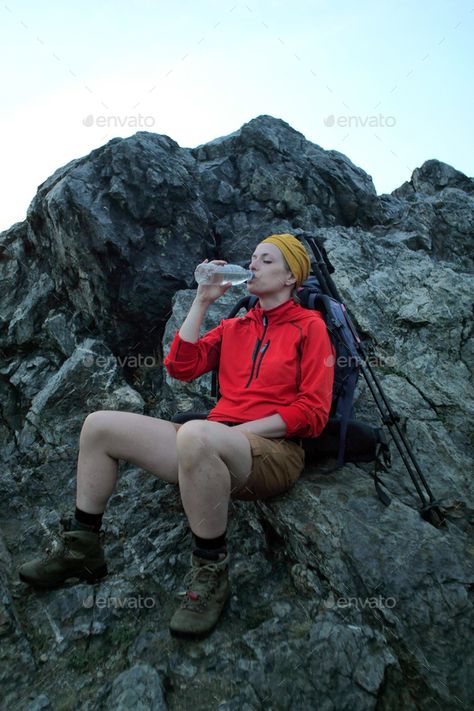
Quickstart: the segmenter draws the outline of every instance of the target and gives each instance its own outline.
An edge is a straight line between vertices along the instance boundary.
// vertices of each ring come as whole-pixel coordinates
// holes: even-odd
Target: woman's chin
[[[258,296],[262,295],[261,294],[261,289],[260,289],[258,284],[257,284],[252,281],[246,283],[248,292],[253,295]]]

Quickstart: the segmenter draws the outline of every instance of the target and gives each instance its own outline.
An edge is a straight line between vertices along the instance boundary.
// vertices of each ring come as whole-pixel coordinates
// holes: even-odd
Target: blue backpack
[[[345,460],[344,455],[349,421],[354,422],[354,397],[356,385],[360,374],[360,361],[356,345],[361,342],[357,335],[343,304],[323,293],[320,284],[315,276],[310,276],[298,290],[298,297],[302,306],[320,311],[323,317],[336,354],[335,359],[334,381],[330,417],[332,429],[339,422],[339,443],[337,455],[337,467],[342,466]]]

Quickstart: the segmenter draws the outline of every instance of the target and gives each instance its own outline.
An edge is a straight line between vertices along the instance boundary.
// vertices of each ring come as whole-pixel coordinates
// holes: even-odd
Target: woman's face
[[[276,245],[269,243],[260,243],[256,248],[251,258],[249,265],[249,269],[253,272],[254,276],[247,284],[248,289],[253,292],[260,294],[280,291],[283,287],[294,287],[296,280],[288,269],[281,252]]]

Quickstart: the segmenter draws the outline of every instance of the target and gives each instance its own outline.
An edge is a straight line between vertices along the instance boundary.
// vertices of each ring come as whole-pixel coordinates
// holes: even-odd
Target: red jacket
[[[265,312],[258,304],[244,316],[221,320],[218,326],[193,343],[181,339],[177,330],[164,363],[169,375],[179,380],[188,381],[218,367],[221,397],[208,416],[208,420],[244,422],[279,414],[287,426],[285,437],[315,437],[320,434],[327,422],[331,405],[334,373],[334,351],[322,316],[319,312],[304,308],[290,300]]]

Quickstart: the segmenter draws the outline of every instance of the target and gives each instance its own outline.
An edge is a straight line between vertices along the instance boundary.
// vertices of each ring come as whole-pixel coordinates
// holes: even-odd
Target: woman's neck
[[[287,302],[292,296],[288,294],[284,295],[280,294],[278,295],[259,296],[259,304],[262,309],[266,311],[277,307]]]

